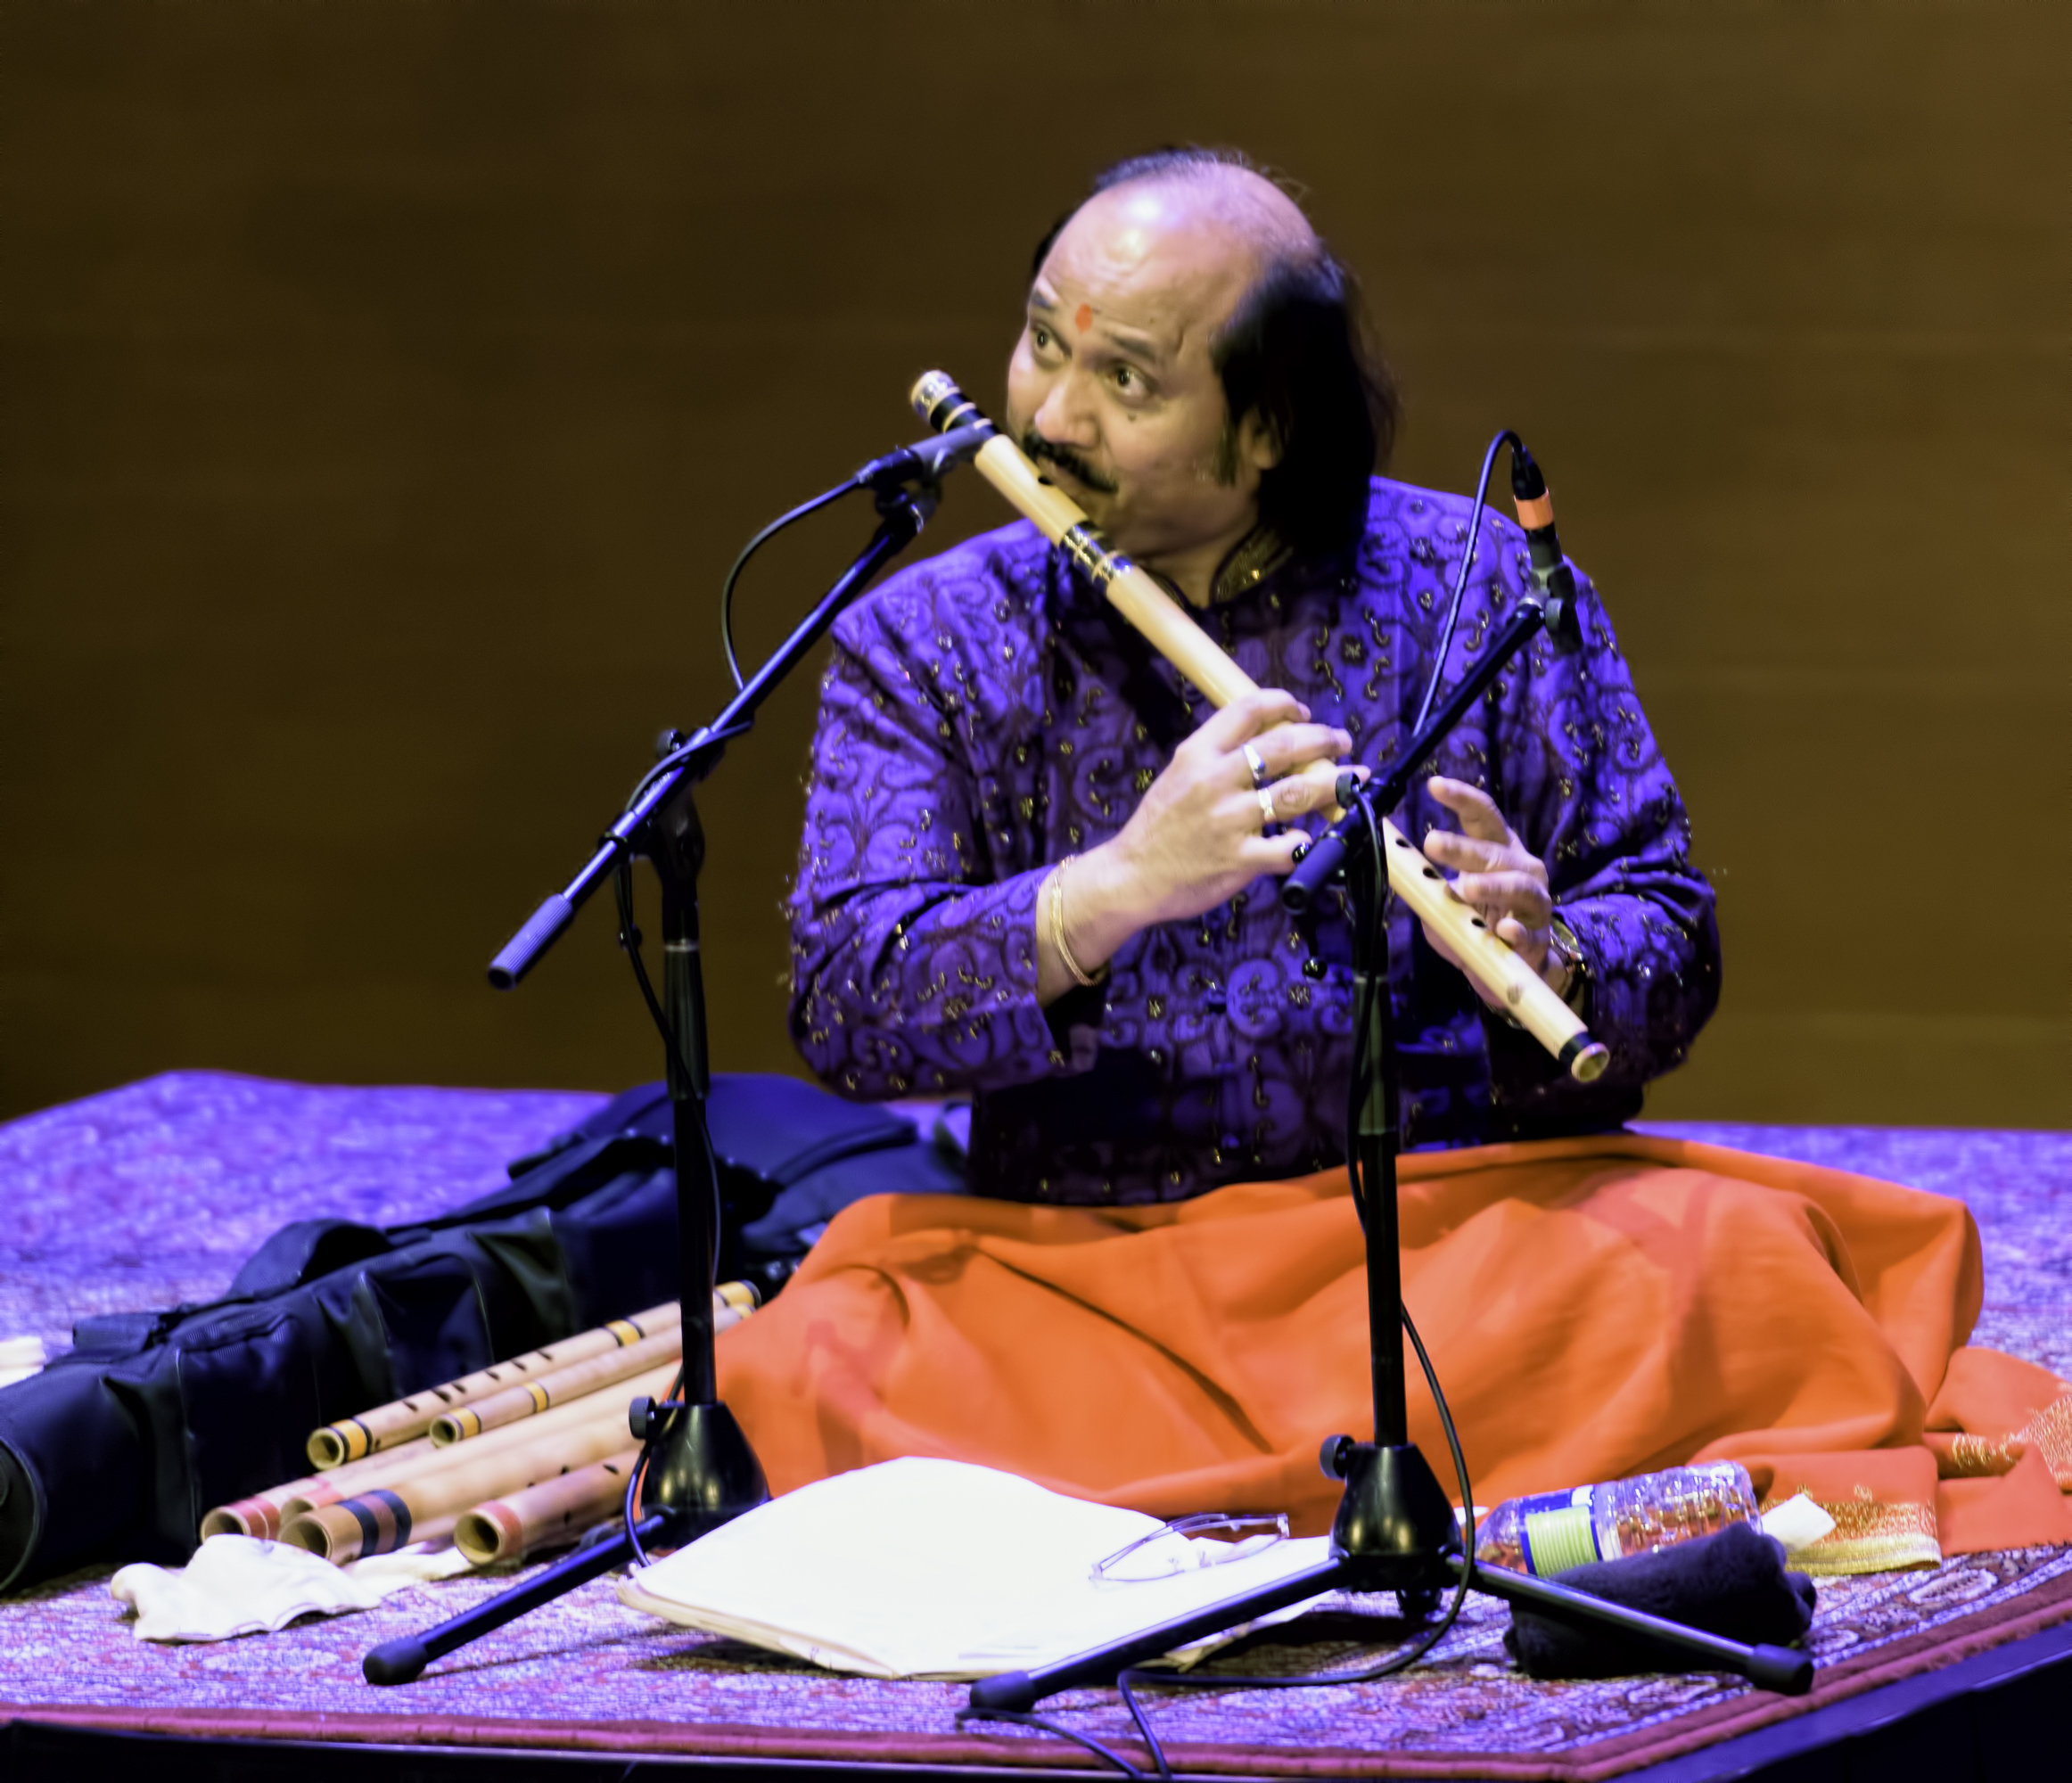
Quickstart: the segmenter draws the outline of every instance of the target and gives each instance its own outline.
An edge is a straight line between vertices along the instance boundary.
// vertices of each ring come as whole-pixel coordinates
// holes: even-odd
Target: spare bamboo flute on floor
[[[394,1552],[417,1542],[438,1542],[451,1533],[457,1521],[456,1513],[413,1516],[409,1502],[399,1493],[382,1489],[296,1516],[284,1524],[280,1539],[342,1566],[358,1558]]]
[[[673,1358],[643,1374],[465,1442],[440,1447],[426,1442],[424,1451],[412,1450],[410,1459],[382,1468],[383,1456],[370,1457],[364,1471],[342,1490],[334,1486],[335,1474],[319,1475],[281,1505],[284,1540],[286,1524],[295,1516],[376,1490],[396,1491],[461,1465],[490,1464],[542,1441],[550,1441],[601,1419],[626,1433],[629,1405],[636,1396],[667,1397],[679,1366]],[[525,1484],[513,1474],[503,1476],[502,1485]]]
[[[627,1483],[638,1458],[638,1448],[628,1448],[613,1457],[474,1507],[458,1517],[453,1531],[455,1544],[473,1565],[483,1566],[516,1559],[539,1549],[572,1541],[589,1528],[617,1515],[622,1507]]]
[[[435,1419],[429,1432],[433,1444],[443,1447],[540,1412],[632,1376],[662,1360],[681,1356],[681,1326],[673,1324],[667,1330],[629,1348],[597,1357],[466,1404]],[[748,1283],[722,1283],[714,1294],[713,1329],[718,1334],[749,1316],[761,1302],[756,1292]]]
[[[435,1446],[445,1447],[531,1417],[681,1355],[681,1331],[674,1328],[616,1353],[593,1358],[446,1413],[433,1422],[429,1434]],[[738,1319],[731,1308],[715,1305],[714,1327],[720,1330]]]
[[[285,1519],[279,1538],[339,1563],[400,1548],[450,1532],[457,1515],[486,1501],[549,1481],[623,1451],[629,1442],[625,1401],[616,1390],[607,1390],[481,1439],[441,1450],[441,1464],[380,1487],[366,1487],[349,1497]],[[639,1383],[649,1393],[666,1391],[669,1373]]]
[[[326,1502],[381,1481],[438,1453],[428,1435],[320,1475],[296,1478],[253,1495],[207,1511],[198,1531],[202,1541],[219,1534],[239,1534],[267,1540],[278,1538],[284,1520],[310,1500],[308,1494],[317,1493],[316,1502]]]
[[[264,1539],[279,1539],[284,1523],[302,1513],[366,1491],[391,1487],[400,1481],[441,1467],[462,1453],[457,1448],[439,1448],[426,1436],[324,1473],[291,1481],[243,1500],[210,1509],[201,1521],[200,1534],[203,1541],[218,1534],[241,1534]],[[622,1417],[630,1401],[643,1393],[658,1397],[668,1393],[675,1371],[674,1361],[668,1361],[624,1383],[624,1399],[611,1395]],[[498,1453],[519,1442],[530,1441],[534,1432],[508,1427],[474,1438],[469,1446],[475,1454]],[[572,1402],[542,1415],[538,1430],[557,1430],[583,1415]]]
[[[314,1467],[325,1471],[424,1435],[437,1417],[473,1401],[506,1391],[532,1376],[629,1347],[668,1330],[680,1330],[680,1304],[670,1302],[581,1333],[472,1374],[318,1428],[308,1438],[307,1451]],[[723,1302],[715,1294],[715,1312]]]
[[[284,1518],[348,1496],[369,1482],[384,1484],[435,1451],[429,1436],[421,1434],[404,1442],[390,1431],[372,1451],[314,1475],[302,1476],[207,1511],[198,1531],[202,1540],[219,1534],[239,1534],[262,1539],[277,1539]],[[744,1282],[724,1283],[715,1291],[715,1329],[723,1329],[751,1314],[761,1302],[756,1289]],[[539,1357],[563,1354],[571,1345],[600,1335],[591,1331],[433,1391],[451,1392],[487,1380],[493,1373]],[[617,1324],[636,1329],[658,1324],[681,1340],[678,1304],[671,1302]],[[312,1448],[325,1433],[374,1420],[379,1413],[370,1412],[355,1420],[343,1420],[311,1435]],[[607,1336],[607,1354],[623,1355],[618,1336]]]

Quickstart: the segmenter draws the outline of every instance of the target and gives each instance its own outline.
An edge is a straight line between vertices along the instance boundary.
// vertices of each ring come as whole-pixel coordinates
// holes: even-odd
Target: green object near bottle
[[[1537,1576],[1548,1576],[1603,1558],[1593,1526],[1591,1507],[1586,1497],[1584,1502],[1554,1509],[1527,1513],[1524,1519],[1525,1557],[1529,1571]]]

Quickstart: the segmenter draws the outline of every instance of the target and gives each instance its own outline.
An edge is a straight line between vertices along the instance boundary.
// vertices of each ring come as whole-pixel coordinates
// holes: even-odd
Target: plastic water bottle
[[[1476,1558],[1480,1563],[1547,1576],[1583,1565],[1643,1553],[1721,1531],[1731,1524],[1755,1521],[1758,1507],[1748,1474],[1738,1463],[1722,1462],[1678,1467],[1641,1476],[1507,1500],[1477,1523]]]

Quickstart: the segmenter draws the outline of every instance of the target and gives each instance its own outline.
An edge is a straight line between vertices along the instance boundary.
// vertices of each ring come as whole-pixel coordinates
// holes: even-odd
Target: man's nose
[[[1096,449],[1100,442],[1098,422],[1086,382],[1075,368],[1067,366],[1052,380],[1032,420],[1036,431],[1048,440],[1085,453]]]

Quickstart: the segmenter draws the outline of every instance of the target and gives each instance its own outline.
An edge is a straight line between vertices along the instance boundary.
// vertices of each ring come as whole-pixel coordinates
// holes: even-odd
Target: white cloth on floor
[[[111,1595],[136,1614],[136,1633],[140,1639],[175,1642],[215,1641],[251,1633],[276,1631],[304,1614],[336,1615],[376,1607],[388,1595],[473,1570],[456,1549],[422,1544],[393,1554],[371,1557],[342,1568],[292,1544],[227,1534],[208,1539],[184,1570],[138,1563],[120,1568],[109,1582]]]
[[[49,1359],[46,1346],[40,1336],[30,1335],[0,1339],[0,1388],[35,1375],[45,1366]]]

